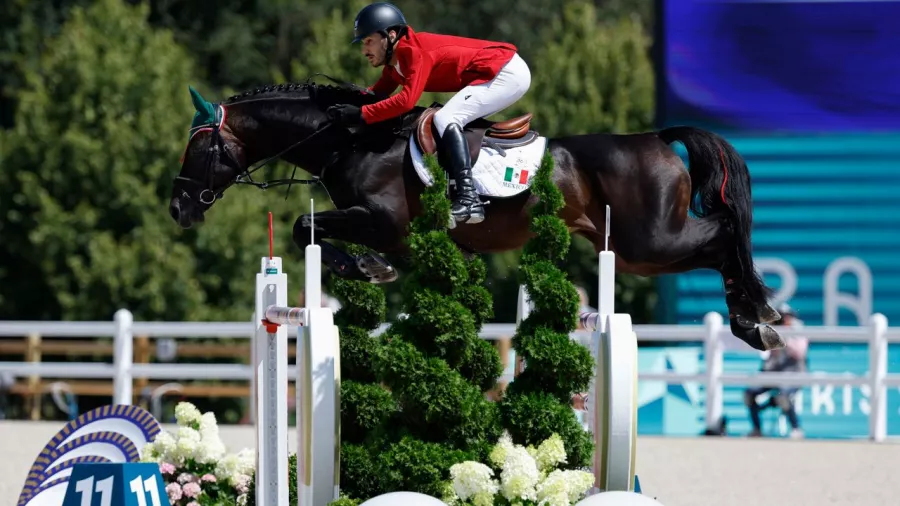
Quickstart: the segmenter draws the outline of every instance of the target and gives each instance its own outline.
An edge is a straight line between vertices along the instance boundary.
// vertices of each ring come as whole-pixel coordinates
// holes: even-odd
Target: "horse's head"
[[[175,221],[184,228],[188,228],[195,223],[203,221],[205,212],[236,180],[244,170],[245,156],[243,144],[237,140],[226,124],[226,111],[223,106],[206,101],[198,92],[191,87],[190,91],[196,112],[190,129],[190,136],[182,158],[182,169],[174,181],[170,206],[170,213]]]
[[[342,154],[354,149],[349,128],[331,128],[338,125],[329,120],[326,110],[331,105],[348,103],[359,106],[377,101],[376,97],[363,88],[347,83],[340,86],[322,85],[308,82],[300,84],[283,84],[266,86],[231,97],[222,104],[210,103],[191,87],[190,92],[196,110],[190,130],[190,136],[182,160],[182,168],[173,185],[170,213],[175,221],[184,228],[203,221],[205,213],[227,188],[234,184],[249,184],[262,187],[284,184],[311,182],[307,180],[284,179],[272,182],[256,183],[249,175],[274,159],[283,159],[302,168],[318,178],[327,167],[339,161]],[[402,121],[384,121],[377,126],[366,127],[367,133],[378,132],[390,142],[394,141],[394,130]]]

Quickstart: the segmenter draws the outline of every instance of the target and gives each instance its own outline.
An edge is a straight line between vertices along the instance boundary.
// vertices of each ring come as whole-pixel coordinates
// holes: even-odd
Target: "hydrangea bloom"
[[[178,426],[174,433],[165,430],[159,433],[154,440],[146,444],[140,451],[141,461],[157,463],[166,485],[166,493],[172,506],[199,506],[205,504],[234,504],[246,506],[256,463],[256,452],[248,448],[236,454],[228,454],[220,436],[215,415],[211,413],[202,413],[191,404],[182,402],[176,406],[175,415]]]
[[[488,462],[494,469],[482,463],[469,461],[453,465],[450,470],[451,480],[444,491],[442,500],[450,506],[491,506],[495,504],[509,504],[515,506],[570,506],[580,500],[595,482],[591,472],[555,469],[558,465],[567,463],[564,442],[558,434],[554,434],[539,445],[526,447],[514,444],[509,434],[505,432],[488,456]],[[495,477],[495,469],[499,471],[499,482]]]

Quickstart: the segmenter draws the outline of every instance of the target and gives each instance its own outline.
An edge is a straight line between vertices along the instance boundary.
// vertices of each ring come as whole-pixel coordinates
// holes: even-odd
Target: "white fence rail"
[[[706,421],[711,427],[721,416],[723,407],[722,390],[724,385],[761,386],[786,386],[843,385],[864,386],[870,388],[869,440],[885,441],[887,416],[886,401],[888,387],[900,386],[900,374],[887,374],[887,347],[889,343],[900,343],[900,328],[890,328],[884,315],[872,315],[867,326],[812,326],[795,329],[778,327],[783,336],[802,335],[812,343],[868,344],[869,368],[865,374],[807,372],[803,373],[765,373],[737,374],[723,372],[723,355],[726,350],[750,350],[732,335],[718,313],[707,313],[703,325],[634,325],[640,343],[660,342],[703,343],[706,359],[706,370],[700,374],[662,373],[640,373],[639,380],[672,383],[699,382],[706,386]],[[0,321],[0,337],[21,337],[31,334],[56,338],[112,337],[114,342],[113,362],[0,362],[0,373],[24,378],[33,377],[62,379],[107,378],[114,382],[113,403],[131,404],[134,377],[164,380],[237,379],[252,380],[252,367],[248,364],[197,364],[173,363],[133,364],[133,336],[157,338],[253,338],[255,331],[254,322],[134,322],[130,312],[124,309],[117,312],[112,322]],[[516,328],[515,324],[484,324],[480,335],[483,339],[494,340],[513,337]],[[590,331],[575,331],[571,337],[582,342],[589,342]],[[296,338],[297,327],[288,327],[289,337]],[[289,369],[288,377],[295,378],[295,371]],[[381,333],[386,325],[375,331]]]

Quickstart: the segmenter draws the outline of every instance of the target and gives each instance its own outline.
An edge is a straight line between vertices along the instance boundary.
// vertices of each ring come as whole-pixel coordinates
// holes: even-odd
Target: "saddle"
[[[533,117],[532,112],[505,121],[495,122],[483,119],[475,120],[464,127],[464,135],[468,143],[472,164],[476,163],[478,155],[483,147],[493,148],[505,156],[505,149],[523,146],[531,143],[539,138],[538,131],[531,130],[530,122]],[[433,104],[422,113],[417,122],[415,132],[416,143],[423,154],[429,154],[434,155],[437,151],[439,139],[433,123],[434,114],[443,106],[439,104]]]

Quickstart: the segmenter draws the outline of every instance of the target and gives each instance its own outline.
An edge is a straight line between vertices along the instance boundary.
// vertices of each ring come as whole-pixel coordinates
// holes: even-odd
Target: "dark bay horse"
[[[718,271],[722,275],[732,333],[759,350],[784,347],[784,340],[767,324],[781,317],[768,302],[771,292],[756,271],[751,254],[752,203],[749,172],[743,159],[729,143],[714,133],[691,127],[674,127],[655,132],[621,135],[596,133],[548,139],[547,147],[555,162],[554,181],[565,196],[565,206],[559,213],[571,232],[588,238],[599,252],[604,247],[605,205],[611,206],[610,247],[616,254],[618,271],[648,276],[706,268]],[[232,97],[221,103],[209,103],[191,88],[196,113],[178,177],[174,181],[170,212],[176,223],[185,228],[203,220],[204,214],[228,187],[237,183],[257,184],[249,176],[250,165],[278,158],[303,168],[327,189],[336,210],[315,213],[315,241],[321,246],[323,263],[337,276],[374,282],[392,282],[397,272],[377,253],[353,256],[324,240],[330,239],[359,244],[381,253],[404,253],[409,222],[420,212],[419,196],[425,186],[412,167],[408,142],[424,109],[419,107],[397,119],[351,129],[332,123],[324,111],[335,103],[367,104],[379,99],[357,88],[308,83],[267,86]],[[531,238],[528,210],[537,199],[527,191],[514,197],[491,200],[484,223],[458,226],[448,232],[461,249],[470,253],[501,252],[520,248]],[[310,242],[310,215],[301,215],[294,224],[293,239],[301,249]],[[681,141],[688,151],[689,170],[669,144]],[[493,123],[482,119],[467,126],[468,133],[482,132]]]

